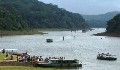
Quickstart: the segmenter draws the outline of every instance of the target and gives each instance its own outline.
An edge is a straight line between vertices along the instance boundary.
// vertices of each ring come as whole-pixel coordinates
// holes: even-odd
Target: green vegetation
[[[22,17],[15,14],[14,13],[13,11],[12,13],[12,9],[11,9],[8,7],[6,7],[2,5],[0,7],[0,29],[5,30],[22,30],[26,28],[27,28],[27,24],[22,20]],[[10,9],[9,11],[8,8]]]
[[[29,67],[24,67],[20,66],[22,67],[18,66],[19,67],[15,66],[2,66],[1,68],[0,66],[0,70],[56,70],[58,69],[48,68],[41,68]]]
[[[0,61],[5,59],[5,54],[0,53]]]
[[[120,14],[116,15],[113,19],[109,20],[107,24],[109,26],[106,28],[107,32],[108,33],[115,33],[120,34]]]
[[[76,13],[74,13],[67,11],[66,10],[62,8],[58,8],[58,6],[56,5],[50,4],[46,4],[37,0],[0,0],[0,30],[7,30],[12,31],[12,30],[16,31],[34,28],[41,28],[43,29],[48,28],[52,28],[63,29],[61,28],[70,29],[77,29],[88,28],[88,26],[85,22],[85,21],[81,15]]]
[[[39,31],[36,29],[33,30],[28,30],[16,31],[1,31],[0,35],[27,35],[40,34],[47,34],[42,32],[43,31]]]
[[[42,31],[40,32],[45,31],[71,31],[71,29],[67,29],[61,28],[62,29],[53,28],[49,28],[51,29],[48,28],[46,29],[35,29],[33,30]]]

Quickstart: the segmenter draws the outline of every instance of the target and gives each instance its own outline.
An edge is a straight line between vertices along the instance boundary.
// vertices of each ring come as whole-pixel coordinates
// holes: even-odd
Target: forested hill
[[[16,30],[23,29],[27,27],[34,28],[62,28],[71,29],[75,28],[79,29],[84,28],[89,26],[85,23],[85,21],[81,15],[79,14],[70,12],[65,10],[65,9],[60,8],[59,9],[57,5],[47,4],[44,3],[37,0],[0,0],[0,10],[1,8],[0,15],[1,13],[0,18],[0,29],[9,30]],[[6,12],[6,13],[2,11],[5,10]],[[3,14],[5,15],[2,15]]]
[[[120,12],[116,11],[112,11],[114,12],[109,12],[104,14],[94,15],[83,15],[83,16],[88,24],[91,26],[89,27],[100,28],[104,28],[102,27],[106,28],[107,26],[107,21],[111,19],[116,15],[120,13]]]
[[[22,17],[20,15],[16,15],[13,10],[13,9],[6,6],[0,6],[0,30],[22,30],[28,28],[28,27],[27,23],[23,20],[22,21]]]
[[[108,33],[116,33],[120,35],[120,14],[119,14],[117,15],[113,18],[114,19],[109,20],[107,24],[108,26],[106,29]]]

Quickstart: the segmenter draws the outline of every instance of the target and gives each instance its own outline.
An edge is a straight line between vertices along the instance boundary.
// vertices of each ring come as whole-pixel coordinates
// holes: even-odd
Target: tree
[[[2,51],[3,55],[5,53],[5,49],[3,49]]]

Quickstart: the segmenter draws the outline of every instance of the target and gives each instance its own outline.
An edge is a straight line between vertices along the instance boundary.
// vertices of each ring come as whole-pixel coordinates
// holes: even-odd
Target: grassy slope
[[[29,31],[24,30],[22,31],[0,31],[0,36],[1,34],[4,35],[27,35],[40,34],[45,34],[42,32],[40,32],[36,30],[27,30]]]
[[[5,54],[0,53],[0,61],[4,59],[5,58]]]
[[[41,68],[37,67],[39,68],[32,67],[28,67],[16,66],[3,66],[1,67],[0,65],[0,70],[55,70],[57,69],[49,68]]]

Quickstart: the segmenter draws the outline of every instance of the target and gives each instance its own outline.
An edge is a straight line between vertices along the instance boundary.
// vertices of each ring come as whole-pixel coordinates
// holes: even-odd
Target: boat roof
[[[49,59],[52,61],[78,61],[80,60],[74,59]]]
[[[48,40],[53,40],[51,39],[45,39]]]
[[[17,49],[4,49],[6,53],[7,52],[9,53],[16,52],[17,52]],[[3,49],[0,49],[0,51],[1,53]]]
[[[116,56],[117,55],[113,55],[108,53],[101,53],[100,55],[112,56]],[[98,53],[98,55],[99,55],[99,54]]]
[[[5,49],[5,51],[17,51],[17,49]],[[3,49],[0,49],[1,52]]]
[[[17,49],[4,49],[6,50],[10,51],[8,50],[13,51],[11,50],[16,51],[17,51]]]

